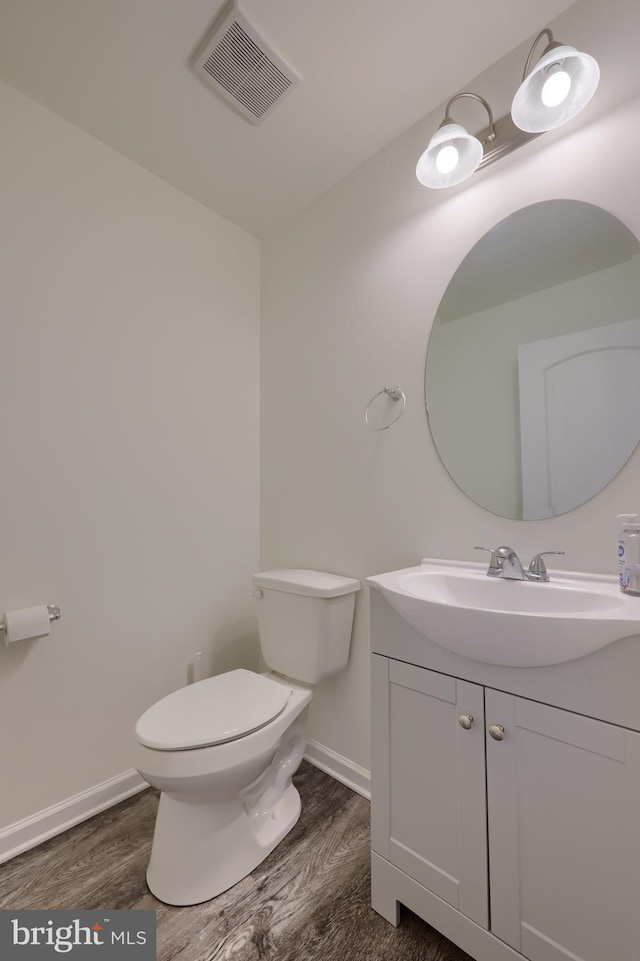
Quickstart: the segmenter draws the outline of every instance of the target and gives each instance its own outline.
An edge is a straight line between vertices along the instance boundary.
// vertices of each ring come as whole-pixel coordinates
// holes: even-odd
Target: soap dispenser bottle
[[[640,596],[640,522],[637,514],[620,514],[619,518],[622,522],[622,528],[619,535],[618,554],[620,589],[623,593]]]

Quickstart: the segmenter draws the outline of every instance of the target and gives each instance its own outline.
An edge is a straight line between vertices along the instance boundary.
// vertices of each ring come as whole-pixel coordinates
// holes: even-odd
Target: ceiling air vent
[[[226,8],[194,61],[195,70],[202,79],[230,103],[247,119],[256,124],[263,121],[301,79],[300,75],[276,53],[241,12],[234,0]]]

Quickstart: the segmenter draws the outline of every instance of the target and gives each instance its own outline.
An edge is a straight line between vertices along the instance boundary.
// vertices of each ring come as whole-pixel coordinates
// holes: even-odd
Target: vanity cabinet
[[[374,656],[374,727],[372,731],[377,759],[372,800],[372,826],[373,850],[484,928],[488,927],[485,760],[484,755],[484,700],[482,687],[393,660]],[[457,719],[464,714],[469,729],[463,728]]]
[[[640,961],[640,732],[386,656],[374,654],[372,677],[373,758],[372,769],[372,903],[375,910],[397,925],[402,902],[480,961],[512,961],[523,956],[534,961]]]

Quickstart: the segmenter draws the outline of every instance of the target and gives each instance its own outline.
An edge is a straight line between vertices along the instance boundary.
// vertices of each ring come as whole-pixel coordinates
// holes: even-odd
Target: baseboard
[[[13,824],[0,831],[0,864],[6,861],[131,796],[148,786],[135,770],[131,769],[72,797]]]
[[[318,768],[336,779],[360,795],[369,800],[371,799],[371,777],[370,772],[329,748],[311,739],[307,743],[307,749],[305,755],[305,759]]]
[[[59,834],[139,792],[148,786],[135,770],[131,769],[29,817],[13,823],[0,831],[0,864]],[[370,772],[327,747],[313,740],[308,740],[305,757],[309,762],[370,801]]]

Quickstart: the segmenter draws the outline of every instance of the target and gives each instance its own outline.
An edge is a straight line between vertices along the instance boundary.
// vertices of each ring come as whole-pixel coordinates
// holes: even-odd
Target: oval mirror
[[[549,200],[517,211],[485,234],[460,264],[441,300],[430,336],[426,358],[425,393],[429,425],[439,456],[455,483],[477,504],[496,514],[513,519],[538,519],[556,516],[582,504],[603,488],[624,465],[640,440],[640,244],[624,223],[597,206],[573,200]]]

